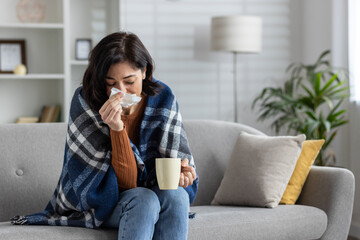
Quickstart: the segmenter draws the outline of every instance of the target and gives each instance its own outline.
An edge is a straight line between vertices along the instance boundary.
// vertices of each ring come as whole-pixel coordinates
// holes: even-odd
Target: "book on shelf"
[[[42,112],[40,119],[40,122],[58,122],[60,119],[60,106],[58,105],[47,105],[49,106],[44,106]]]
[[[15,123],[35,123],[39,122],[39,117],[19,117],[16,121]]]

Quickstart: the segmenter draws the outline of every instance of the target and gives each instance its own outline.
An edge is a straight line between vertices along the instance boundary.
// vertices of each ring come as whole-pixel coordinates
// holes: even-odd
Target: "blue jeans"
[[[189,195],[181,186],[176,190],[159,190],[157,186],[151,189],[139,187],[124,191],[119,195],[119,200],[112,213],[103,224],[102,227],[118,228],[118,240],[122,239],[129,240],[164,239],[168,240],[187,239],[188,227]]]

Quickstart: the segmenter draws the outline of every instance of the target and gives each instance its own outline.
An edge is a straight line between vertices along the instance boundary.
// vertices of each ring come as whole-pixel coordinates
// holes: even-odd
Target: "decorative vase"
[[[22,22],[41,22],[44,20],[45,16],[46,9],[46,5],[43,0],[20,0],[17,5],[16,8],[17,14],[17,18]]]

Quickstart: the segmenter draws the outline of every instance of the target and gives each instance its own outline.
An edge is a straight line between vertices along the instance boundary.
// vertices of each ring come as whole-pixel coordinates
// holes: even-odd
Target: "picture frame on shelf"
[[[13,73],[14,70],[17,65],[22,64],[26,66],[26,55],[25,40],[18,40],[4,39],[0,39],[0,73],[3,74]]]
[[[92,40],[90,39],[76,39],[75,48],[75,56],[76,60],[88,60],[89,54],[92,48]]]

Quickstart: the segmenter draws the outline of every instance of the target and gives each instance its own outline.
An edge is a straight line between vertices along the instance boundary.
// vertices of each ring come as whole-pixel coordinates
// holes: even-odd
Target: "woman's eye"
[[[130,85],[134,84],[134,82],[126,82],[126,84]]]
[[[106,83],[107,86],[115,86],[115,83],[111,84],[110,83]]]

